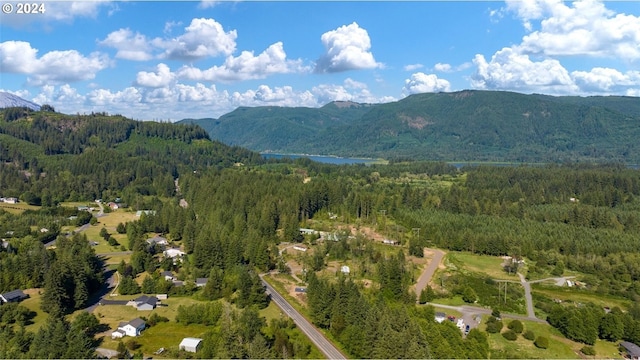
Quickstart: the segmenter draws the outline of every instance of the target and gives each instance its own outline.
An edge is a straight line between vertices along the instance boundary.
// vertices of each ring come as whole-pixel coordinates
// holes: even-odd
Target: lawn
[[[525,358],[548,359],[570,359],[581,358],[576,352],[582,347],[582,344],[576,343],[565,338],[555,329],[549,325],[526,321],[522,321],[526,330],[532,330],[538,336],[546,336],[549,340],[549,347],[546,349],[540,349],[535,346],[532,341],[525,339],[520,334],[516,341],[511,341],[507,340],[500,334],[489,334],[489,343],[492,349],[499,349],[507,351],[507,354],[518,354]],[[504,322],[505,326],[504,330],[505,332],[508,320]],[[486,325],[486,320],[482,322]]]
[[[159,323],[152,327],[145,329],[140,336],[135,338],[136,342],[141,345],[140,349],[144,354],[148,355],[152,354],[160,348],[170,349],[171,348],[177,349],[180,342],[186,337],[198,337],[202,338],[206,332],[213,328],[204,325],[194,324],[185,325],[169,321],[171,322]],[[99,347],[116,350],[120,340],[113,340],[109,337],[110,332],[104,335],[103,342]],[[134,338],[126,337],[122,341],[126,343]]]
[[[595,358],[600,359],[604,358],[613,359],[623,359],[623,357],[618,350],[618,345],[612,342],[600,340],[596,340],[594,347],[596,354],[595,356],[590,356],[586,358]]]
[[[41,289],[28,289],[23,291],[30,296],[19,304],[36,313],[36,316],[30,321],[34,322],[24,328],[28,331],[35,332],[43,325],[49,315],[40,309],[41,302]]]

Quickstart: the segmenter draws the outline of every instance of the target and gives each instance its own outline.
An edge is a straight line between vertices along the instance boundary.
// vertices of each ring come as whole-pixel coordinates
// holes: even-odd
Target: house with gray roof
[[[128,322],[124,322],[120,323],[117,329],[111,335],[112,339],[121,338],[125,336],[129,336],[134,337],[139,336],[144,328],[145,330],[146,325],[145,321],[139,318],[137,318]]]
[[[143,295],[129,302],[126,304],[135,307],[136,309],[141,311],[146,310],[152,310],[156,307],[158,302],[158,298],[155,296],[151,296]]]
[[[620,346],[624,348],[628,355],[630,359],[635,360],[636,360],[640,359],[640,348],[637,344],[626,341],[620,342]]]
[[[28,298],[28,295],[23,292],[22,290],[18,289],[11,291],[1,294],[0,295],[0,302],[8,303],[9,302],[18,302],[24,299]]]

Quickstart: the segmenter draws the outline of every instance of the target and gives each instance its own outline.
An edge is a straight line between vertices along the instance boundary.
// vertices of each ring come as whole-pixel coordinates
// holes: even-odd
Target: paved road
[[[346,357],[329,341],[303,316],[293,307],[270,285],[261,276],[262,281],[266,288],[266,292],[271,296],[271,300],[279,306],[285,314],[292,318],[296,324],[303,332],[318,348],[328,359],[346,359]]]
[[[425,249],[433,252],[434,254],[429,264],[420,276],[417,281],[415,291],[417,296],[419,296],[421,291],[425,288],[430,281],[438,267],[445,253],[438,249]]]
[[[531,292],[531,287],[530,283],[526,281],[525,276],[520,273],[518,273],[522,286],[524,287],[526,304],[527,310],[527,314],[528,318],[532,319],[537,319],[536,315],[535,314],[533,303]]]

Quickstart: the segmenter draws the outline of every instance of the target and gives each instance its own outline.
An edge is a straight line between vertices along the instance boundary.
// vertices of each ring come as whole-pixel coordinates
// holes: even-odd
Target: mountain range
[[[30,101],[24,99],[20,97],[7,92],[0,92],[0,108],[19,107],[26,107],[32,110],[36,111],[40,110],[41,106]]]
[[[466,90],[457,92],[416,94],[395,102],[380,104],[365,104],[337,101],[318,108],[268,106],[264,107],[241,107],[216,119],[184,119],[179,122],[198,124],[206,130],[212,139],[262,152],[316,154],[359,157],[456,161],[541,162],[560,162],[571,161],[640,163],[640,98],[619,96],[595,96],[591,97],[531,95],[510,92]]]

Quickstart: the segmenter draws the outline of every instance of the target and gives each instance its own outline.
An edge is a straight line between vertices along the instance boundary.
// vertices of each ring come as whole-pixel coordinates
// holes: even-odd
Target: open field
[[[1,209],[13,214],[20,214],[26,210],[36,210],[40,209],[40,207],[26,204],[27,203],[20,202],[16,204],[10,204],[2,202],[0,202],[0,209]]]
[[[594,348],[597,354],[594,356],[589,356],[588,358],[600,359],[604,358],[613,359],[622,359],[624,358],[618,350],[618,344],[608,341],[604,341],[597,339]]]
[[[624,310],[628,308],[630,304],[629,300],[618,298],[603,294],[597,294],[587,290],[583,290],[575,288],[561,287],[542,286],[538,284],[532,284],[532,292],[541,294],[551,299],[558,299],[564,301],[571,301],[584,303],[588,303],[590,302],[603,307],[619,307]]]
[[[536,336],[546,336],[549,340],[549,347],[546,349],[540,349],[535,346],[532,341],[525,339],[520,334],[515,341],[506,340],[501,334],[489,334],[489,342],[492,349],[498,349],[505,350],[509,354],[517,354],[523,358],[550,359],[575,359],[580,357],[575,351],[579,350],[583,344],[576,343],[565,338],[555,329],[549,325],[526,321],[523,321],[525,330],[532,330]],[[483,319],[484,326],[481,328],[484,330],[486,326],[486,315]],[[506,327],[502,330],[505,331],[509,320],[503,322]]]
[[[196,324],[183,325],[170,321],[171,322],[159,323],[152,327],[145,329],[140,336],[135,338],[135,341],[141,345],[140,349],[145,355],[149,356],[162,347],[166,349],[177,349],[180,342],[186,337],[198,337],[202,338],[211,328],[204,325]],[[112,340],[109,331],[104,335],[103,342],[100,347],[116,350],[120,339]],[[129,337],[121,339],[125,344],[133,338]],[[162,358],[162,356],[154,355],[152,356]]]
[[[119,323],[129,321],[137,317],[143,316],[148,317],[153,313],[169,318],[169,320],[174,321],[177,314],[177,310],[180,305],[189,305],[203,302],[187,297],[171,297],[162,301],[162,305],[151,311],[139,311],[132,306],[120,305],[105,305],[97,307],[93,313],[99,318],[100,322],[109,325],[112,330],[117,328]],[[122,296],[110,297],[110,299],[117,300],[126,300],[135,298],[141,295],[134,295],[130,296]]]
[[[446,259],[460,268],[471,272],[488,274],[487,275],[494,279],[510,280],[519,281],[519,277],[515,274],[511,275],[505,272],[502,267],[503,260],[501,257],[484,255],[478,255],[466,252],[449,252]]]

